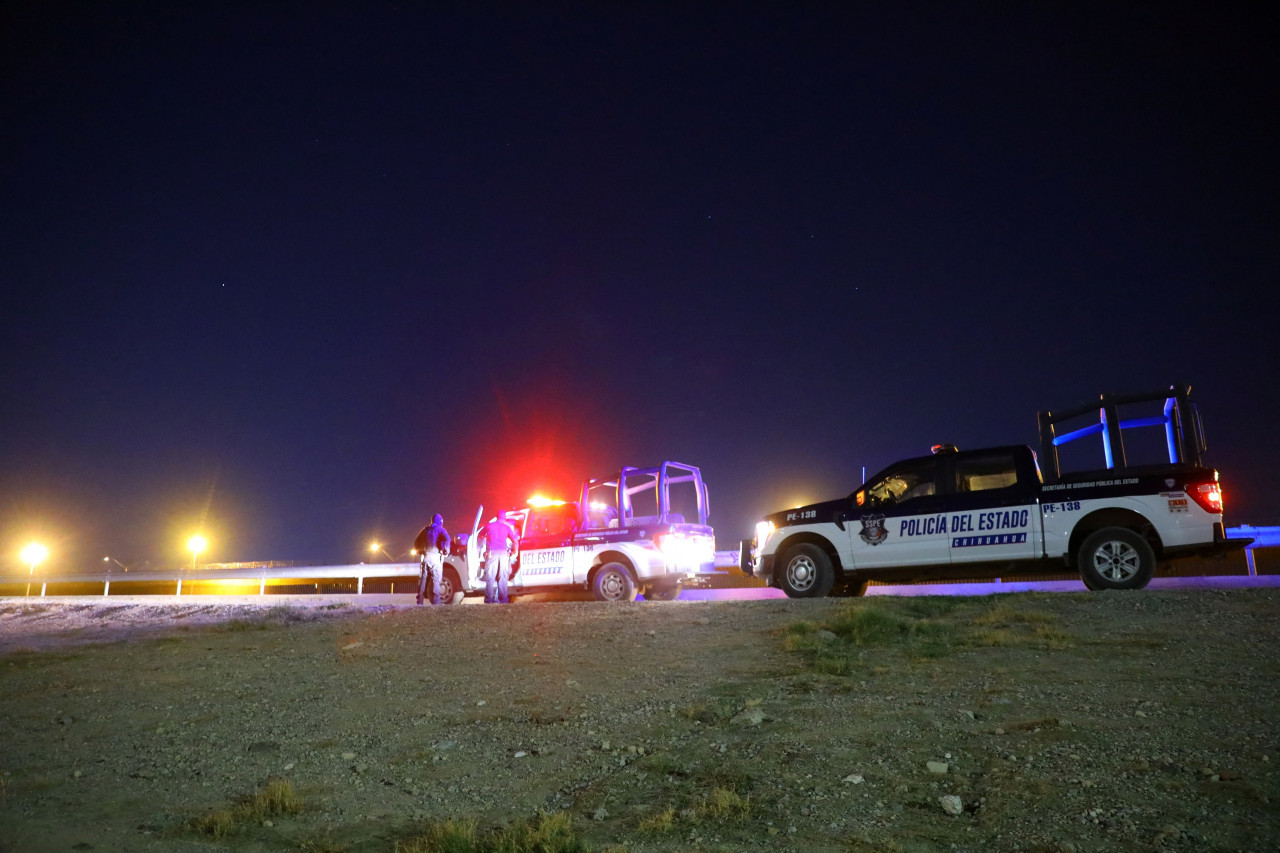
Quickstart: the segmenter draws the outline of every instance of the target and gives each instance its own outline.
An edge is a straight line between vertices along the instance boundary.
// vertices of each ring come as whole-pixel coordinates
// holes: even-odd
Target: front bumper
[[[743,539],[738,554],[738,568],[744,575],[767,579],[772,576],[772,570],[775,554],[760,555],[758,559],[755,554],[755,541],[751,539]]]

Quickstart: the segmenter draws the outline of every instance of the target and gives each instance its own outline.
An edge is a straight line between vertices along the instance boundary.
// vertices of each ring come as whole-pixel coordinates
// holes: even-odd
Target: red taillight
[[[1223,510],[1222,505],[1222,495],[1218,482],[1197,483],[1188,484],[1187,491],[1190,497],[1200,506],[1208,512],[1214,514],[1221,514]]]

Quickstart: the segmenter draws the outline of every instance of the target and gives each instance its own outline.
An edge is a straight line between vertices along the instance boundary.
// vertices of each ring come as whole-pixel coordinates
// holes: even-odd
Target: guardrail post
[[[363,575],[357,575],[357,593],[358,595],[362,594],[363,590]]]
[[[47,586],[47,581],[42,581],[41,588],[40,596],[45,598]]]
[[[1245,553],[1248,571],[1248,576],[1256,576],[1256,567],[1254,559],[1254,549],[1252,545],[1245,547]]]
[[[104,589],[103,596],[105,597],[109,595],[110,580],[108,578],[104,583]]]
[[[182,588],[182,579],[180,576],[177,581],[177,587],[175,595],[180,597]]]
[[[265,571],[261,579],[259,595],[265,595]]]

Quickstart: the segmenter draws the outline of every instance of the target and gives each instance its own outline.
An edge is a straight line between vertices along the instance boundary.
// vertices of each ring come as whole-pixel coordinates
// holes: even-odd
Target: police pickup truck
[[[508,594],[589,590],[598,601],[628,601],[642,593],[649,601],[678,598],[684,582],[714,572],[714,530],[707,524],[709,511],[708,491],[698,468],[669,460],[651,468],[623,467],[616,475],[589,479],[583,483],[579,502],[532,499],[527,507],[507,511],[507,518],[521,539],[515,555]],[[451,604],[484,592],[483,553],[477,536],[485,513],[479,508],[470,536],[459,537],[445,563],[440,600]]]
[[[1039,413],[1040,457],[1027,445],[960,451],[950,445],[935,445],[932,455],[903,460],[880,472],[847,497],[774,513],[757,523],[755,539],[743,542],[740,568],[795,597],[863,594],[869,580],[906,581],[936,578],[987,578],[1011,574],[1077,572],[1088,589],[1139,589],[1149,583],[1158,562],[1185,556],[1223,553],[1252,541],[1225,539],[1218,471],[1203,467],[1204,431],[1186,385],[1159,392],[1130,395],[1102,394],[1099,401],[1066,411]],[[1091,436],[1101,436],[1105,469],[1069,474],[1061,473],[1058,447]],[[1169,460],[1147,465],[1126,464],[1125,433],[1140,428],[1162,428]],[[1121,417],[1121,410],[1160,402],[1160,414],[1146,417]],[[1093,414],[1091,424],[1060,434],[1060,424]]]

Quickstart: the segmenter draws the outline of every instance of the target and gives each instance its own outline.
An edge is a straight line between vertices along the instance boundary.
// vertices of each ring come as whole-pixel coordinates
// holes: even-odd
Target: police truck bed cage
[[[1202,468],[1202,454],[1206,448],[1202,423],[1197,409],[1190,399],[1190,385],[1180,384],[1166,390],[1129,394],[1102,393],[1097,402],[1086,403],[1070,409],[1038,412],[1041,451],[1040,464],[1047,483],[1061,481],[1062,475],[1057,447],[1096,434],[1100,434],[1106,469],[1128,469],[1123,438],[1124,430],[1145,427],[1164,426],[1169,464],[1191,468]],[[1142,403],[1162,403],[1162,414],[1153,416],[1121,419],[1118,407]],[[1059,435],[1055,431],[1058,424],[1098,411],[1099,422]]]
[[[618,474],[607,477],[590,478],[583,484],[580,503],[582,511],[590,516],[593,510],[612,509],[620,518],[618,526],[635,526],[647,523],[692,523],[706,526],[709,514],[708,492],[696,467],[673,461],[664,461],[659,466],[643,468],[625,465]],[[671,508],[670,486],[687,483],[694,503],[685,507],[693,512],[693,517],[688,518]],[[648,505],[656,510],[657,516],[636,515],[632,500],[640,494],[648,497]],[[600,498],[606,497],[612,501],[612,507]]]

